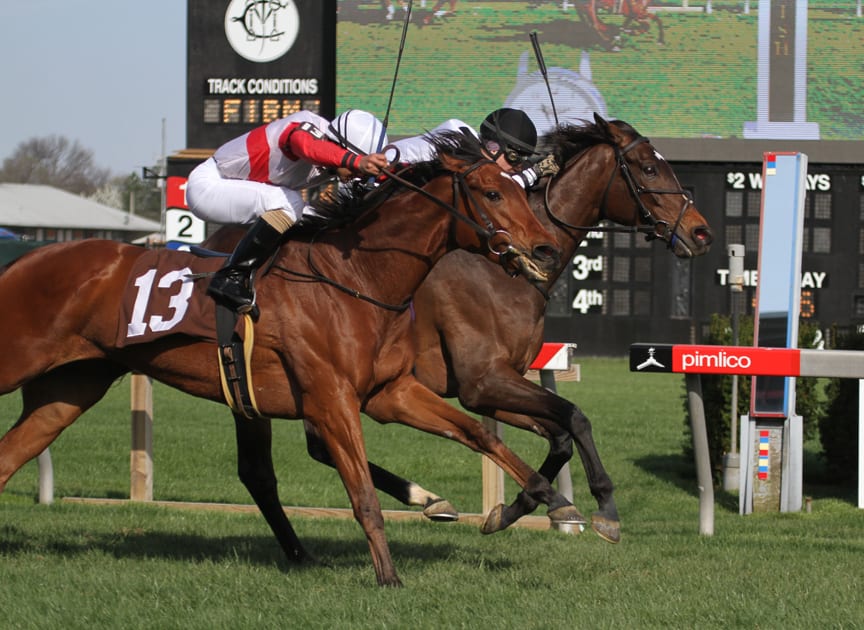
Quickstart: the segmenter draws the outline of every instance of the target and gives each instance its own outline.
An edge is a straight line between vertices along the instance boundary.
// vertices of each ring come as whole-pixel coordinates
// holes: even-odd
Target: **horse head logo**
[[[253,62],[265,63],[277,59],[287,53],[293,45],[299,32],[299,14],[293,0],[231,0],[225,14],[225,31],[229,44],[239,55]]]

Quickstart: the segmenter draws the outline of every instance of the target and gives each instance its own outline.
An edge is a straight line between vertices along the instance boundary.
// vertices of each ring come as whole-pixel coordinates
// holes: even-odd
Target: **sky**
[[[186,95],[186,0],[1,0],[0,15],[0,161],[12,155],[19,144],[33,138],[60,134],[92,151],[96,166],[124,176],[156,164],[163,153],[163,124],[164,120],[164,152],[168,155],[185,147]]]

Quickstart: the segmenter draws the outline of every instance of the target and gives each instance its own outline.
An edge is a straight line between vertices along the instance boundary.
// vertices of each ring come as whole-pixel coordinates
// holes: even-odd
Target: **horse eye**
[[[484,195],[488,200],[493,201],[500,201],[502,198],[501,193],[496,190],[485,191]]]
[[[652,177],[657,175],[658,172],[656,166],[652,165],[646,165],[643,169],[643,173],[648,176]]]

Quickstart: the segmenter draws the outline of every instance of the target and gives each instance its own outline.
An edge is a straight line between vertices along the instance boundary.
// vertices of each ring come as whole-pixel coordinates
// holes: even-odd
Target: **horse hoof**
[[[480,530],[482,534],[492,534],[505,528],[506,526],[503,522],[504,510],[505,506],[502,504],[497,504],[488,514],[482,525]]]
[[[583,525],[588,522],[575,506],[571,505],[566,505],[549,511],[548,510],[547,515],[554,525],[562,524]]]
[[[551,522],[551,528],[562,533],[577,536],[583,532],[585,528],[585,524],[573,524],[569,523]]]
[[[592,516],[592,529],[604,540],[614,544],[619,543],[621,539],[620,532],[620,522],[616,520],[611,520],[595,512]]]
[[[448,500],[438,498],[427,503],[422,513],[427,518],[432,521],[439,522],[451,522],[459,520],[459,514]]]

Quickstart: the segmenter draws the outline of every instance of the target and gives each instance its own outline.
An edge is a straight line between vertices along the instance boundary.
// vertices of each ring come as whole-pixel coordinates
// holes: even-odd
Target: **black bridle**
[[[648,139],[640,135],[622,148],[610,143],[615,153],[616,166],[607,182],[599,208],[600,214],[598,221],[608,220],[605,210],[609,193],[616,176],[620,174],[635,204],[636,220],[633,226],[578,226],[570,224],[554,214],[549,202],[549,191],[554,177],[550,177],[547,181],[544,198],[545,210],[550,219],[557,224],[568,229],[579,230],[639,233],[645,233],[647,240],[661,239],[666,240],[668,249],[674,247],[677,231],[687,210],[693,203],[691,194],[682,188],[670,189],[648,188],[638,183],[625,159],[627,153],[642,143],[649,143]],[[675,194],[684,196],[684,202],[675,222],[670,229],[669,223],[656,218],[646,206],[641,197],[645,194]],[[584,150],[574,157],[562,168],[562,172],[572,164],[580,159],[595,146]]]

